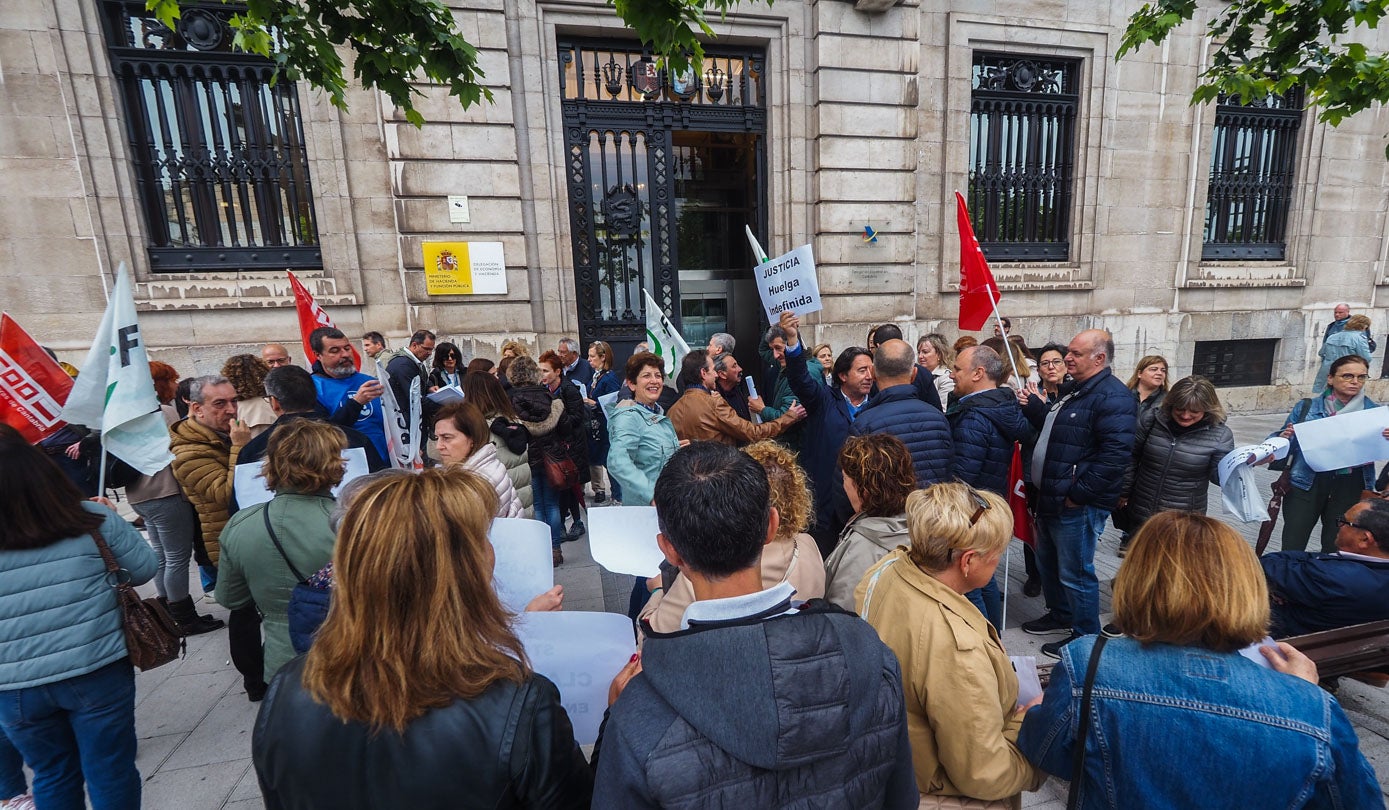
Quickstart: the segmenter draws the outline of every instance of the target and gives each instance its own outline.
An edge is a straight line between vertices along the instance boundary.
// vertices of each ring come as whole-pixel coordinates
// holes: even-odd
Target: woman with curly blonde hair
[[[526,345],[520,341],[509,339],[502,343],[500,353],[503,360],[520,356],[530,356],[530,351]]]
[[[906,499],[916,488],[916,477],[910,453],[903,442],[887,433],[848,437],[840,451],[839,462],[845,492],[855,513],[846,525],[833,551],[826,560],[826,599],[848,610],[854,610],[854,591],[868,568],[897,547],[909,542],[905,509]]]
[[[807,476],[797,463],[795,453],[770,439],[748,445],[742,451],[759,463],[767,473],[770,487],[770,505],[777,510],[780,520],[777,536],[764,546],[761,558],[761,572],[764,589],[786,581],[795,588],[795,598],[798,602],[823,597],[825,587],[825,576],[823,560],[814,539],[805,531],[814,515]],[[696,599],[688,578],[677,575],[667,588],[658,587],[638,618],[644,627],[661,633],[678,631],[686,608]]]
[[[221,374],[231,383],[237,394],[237,418],[249,426],[253,438],[266,431],[278,418],[270,406],[264,385],[265,378],[271,369],[260,357],[250,354],[239,354],[228,358],[221,369]]]

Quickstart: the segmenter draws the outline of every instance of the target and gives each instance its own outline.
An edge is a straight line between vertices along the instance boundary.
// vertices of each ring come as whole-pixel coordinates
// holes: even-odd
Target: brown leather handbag
[[[164,606],[155,598],[141,599],[129,580],[127,572],[120,568],[104,538],[97,529],[90,532],[106,565],[109,579],[116,593],[129,658],[132,664],[141,671],[147,671],[175,660],[186,651],[186,643],[180,630]]]

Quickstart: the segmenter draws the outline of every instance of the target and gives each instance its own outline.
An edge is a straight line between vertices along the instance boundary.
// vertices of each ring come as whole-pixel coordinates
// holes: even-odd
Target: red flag
[[[73,384],[71,379],[40,345],[34,340],[5,312],[0,318],[0,421],[15,428],[32,444],[57,431],[64,423],[60,417],[62,406],[66,401]]]
[[[1013,536],[1028,546],[1035,546],[1035,535],[1030,514],[1027,508],[1021,447],[1015,443],[1015,449],[1010,468],[1008,501],[1014,520]]]
[[[336,327],[332,320],[292,272],[287,272],[293,289],[303,348],[308,362],[311,366],[318,358],[310,343],[310,336],[313,331],[321,327]],[[361,358],[354,345],[352,351],[358,369],[361,370]]]
[[[960,267],[961,272],[960,293],[959,328],[965,331],[977,331],[983,328],[1001,295],[974,233],[963,196],[957,190],[957,215],[961,254]]]

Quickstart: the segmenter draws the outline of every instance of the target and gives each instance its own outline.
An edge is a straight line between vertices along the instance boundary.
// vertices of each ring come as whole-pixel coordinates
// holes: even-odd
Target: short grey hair
[[[730,333],[720,332],[712,335],[709,340],[710,344],[718,346],[721,354],[732,353],[736,347],[736,340]]]
[[[776,339],[786,340],[788,336],[786,330],[778,324],[773,324],[766,332],[764,338],[764,343],[769,344]]]
[[[205,375],[193,379],[189,386],[189,402],[203,404],[205,388],[231,384],[227,377],[220,375]]]
[[[1003,361],[1000,355],[993,348],[983,345],[964,349],[961,354],[969,352],[969,366],[967,370],[971,371],[976,368],[982,368],[987,378],[995,384],[1002,384],[1005,378]]]
[[[572,338],[563,338],[558,341],[558,346],[565,352],[578,354],[579,350],[579,345],[578,341]]]
[[[719,354],[713,358],[714,368],[716,372],[722,372],[726,370],[728,363],[734,359],[730,351],[726,351]]]
[[[881,378],[892,380],[908,377],[916,363],[915,353],[911,346],[898,338],[890,338],[879,344],[873,355],[874,372]]]

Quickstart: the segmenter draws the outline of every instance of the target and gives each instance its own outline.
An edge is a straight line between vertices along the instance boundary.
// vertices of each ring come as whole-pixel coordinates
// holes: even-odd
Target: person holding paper
[[[239,511],[228,523],[221,536],[222,549],[218,587],[219,602],[232,610],[252,607],[262,614],[264,681],[268,683],[277,671],[295,655],[289,636],[288,605],[292,589],[327,563],[333,554],[334,536],[328,521],[334,501],[330,491],[344,478],[342,452],[346,447],[346,437],[338,427],[321,421],[302,419],[276,429],[270,439],[264,469],[266,486],[276,494],[272,500]],[[238,633],[231,636],[232,655],[242,656],[241,647],[261,644],[260,633]]]
[[[533,671],[492,584],[493,552],[487,535],[498,506],[495,489],[479,475],[452,466],[374,480],[355,496],[344,517],[334,558],[333,606],[308,653],[288,663],[276,677],[259,714],[252,740],[253,761],[266,807],[329,807],[339,810],[365,810],[385,807],[430,810],[459,807],[584,809],[590,807],[593,779],[555,685]],[[371,767],[345,767],[349,763],[370,763]]]
[[[997,632],[965,594],[989,584],[1012,536],[1012,514],[1006,501],[994,493],[953,481],[914,491],[907,500],[906,511],[910,540],[870,568],[853,594],[858,611],[897,656],[902,667],[908,723],[917,788],[923,796],[923,807],[960,807],[959,799],[977,800],[968,807],[1009,808],[1018,806],[1020,793],[1037,789],[1045,777],[1024,756],[1015,743],[1025,714],[1032,705],[1018,705],[1019,682]]]
[[[805,409],[794,403],[776,419],[757,424],[740,417],[722,396],[717,393],[718,380],[714,360],[702,349],[696,349],[686,354],[682,361],[681,375],[691,382],[680,398],[670,409],[669,416],[679,438],[686,441],[712,441],[736,447],[748,443],[776,437],[805,417]]]
[[[1270,616],[1268,592],[1260,566],[1248,543],[1228,525],[1207,516],[1167,511],[1154,516],[1137,533],[1113,583],[1114,621],[1125,631],[1123,637],[1089,635],[1063,648],[1040,705],[1026,713],[1017,744],[1033,764],[1058,778],[1072,780],[1080,808],[1201,808],[1205,810],[1287,807],[1383,808],[1385,803],[1375,773],[1358,748],[1355,730],[1333,697],[1318,687],[1317,665],[1290,645],[1268,643],[1257,648],[1266,666],[1239,652],[1265,639]],[[1091,680],[1090,723],[1081,722],[1084,683]],[[1088,730],[1076,773],[1076,728]]]
[[[1378,407],[1362,390],[1369,377],[1368,359],[1355,355],[1348,355],[1334,361],[1329,368],[1324,393],[1296,406],[1282,428],[1274,433],[1292,441],[1288,464],[1290,489],[1284,498],[1282,510],[1284,521],[1281,549],[1297,551],[1306,549],[1313,528],[1321,521],[1321,552],[1330,554],[1336,550],[1337,519],[1359,500],[1361,492],[1374,489],[1374,464],[1321,472],[1314,472],[1303,457],[1294,428],[1296,423],[1316,420]],[[1383,433],[1389,439],[1389,427]]]
[[[1354,505],[1338,520],[1337,553],[1317,554],[1300,551],[1285,551],[1263,555],[1260,559],[1272,598],[1272,633],[1278,637],[1299,635],[1380,620],[1389,619],[1389,499],[1367,498]]]
[[[518,518],[523,515],[523,506],[507,473],[507,468],[498,456],[496,449],[489,439],[490,432],[483,416],[474,405],[468,402],[459,402],[443,406],[435,417],[434,428],[440,461],[445,465],[457,464],[482,476],[492,484],[499,498],[497,517]]]

